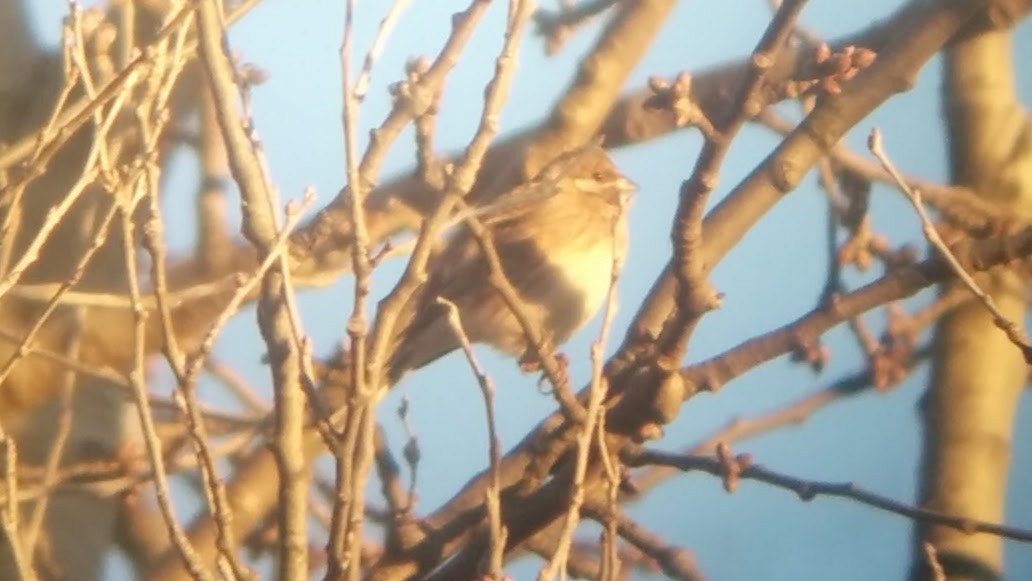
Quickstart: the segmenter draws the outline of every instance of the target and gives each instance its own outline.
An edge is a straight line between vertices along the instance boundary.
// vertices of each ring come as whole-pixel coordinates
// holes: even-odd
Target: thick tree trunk
[[[921,411],[925,439],[920,501],[926,507],[988,521],[1003,522],[1013,426],[1018,398],[1029,373],[1019,349],[1006,338],[983,305],[973,300],[942,321],[936,339],[937,352],[932,381]],[[947,52],[944,97],[954,181],[979,191],[987,200],[1012,206],[1032,204],[1028,121],[1015,96],[1009,32],[992,32],[957,41]],[[936,526],[918,526],[914,578],[928,578],[929,571],[921,543],[932,542],[948,579],[999,579],[1003,573],[1001,538],[986,534],[970,535],[960,531]],[[1020,275],[1012,271],[996,271],[985,288],[1005,315],[1020,325],[1024,320],[1026,286]]]

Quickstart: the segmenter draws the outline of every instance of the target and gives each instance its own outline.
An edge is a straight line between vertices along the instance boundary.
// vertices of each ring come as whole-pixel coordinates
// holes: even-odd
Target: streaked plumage
[[[636,186],[620,174],[602,147],[590,146],[553,160],[534,180],[501,197],[482,219],[491,234],[505,273],[522,298],[532,321],[557,345],[564,342],[597,313],[608,291],[615,247],[622,254],[627,246],[626,200]],[[486,343],[506,354],[521,355],[528,347],[521,327],[488,279],[489,269],[471,232],[462,226],[433,260],[430,279],[419,296],[409,323],[402,330],[388,362],[387,379],[392,384],[408,371],[427,364],[459,346],[436,297],[444,297],[457,305],[465,332],[473,342]]]

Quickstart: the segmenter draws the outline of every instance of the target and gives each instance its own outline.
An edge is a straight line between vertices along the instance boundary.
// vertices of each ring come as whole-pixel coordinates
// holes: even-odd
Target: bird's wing
[[[485,306],[495,293],[487,282],[487,266],[479,256],[479,251],[473,236],[463,227],[434,260],[430,279],[414,298],[409,322],[397,334],[388,365],[388,378],[392,382],[408,371],[422,367],[458,347],[459,343],[448,322],[446,307],[437,303],[437,297],[444,297],[454,302],[462,314],[480,306]],[[480,339],[471,335],[474,342]]]
[[[437,302],[437,297],[443,297],[453,302],[458,308],[464,331],[472,342],[488,343],[501,352],[518,355],[526,351],[526,339],[522,328],[499,293],[490,282],[488,268],[472,235],[464,229],[439,258],[438,269],[426,286],[410,323],[400,335],[391,359],[389,379],[395,381],[406,372],[426,365],[458,347],[459,342],[448,321],[446,308]],[[548,257],[545,249],[540,248],[534,240],[507,240],[507,244],[497,246],[502,265],[510,282],[522,299],[524,309],[535,328],[555,335],[543,338],[547,341],[564,342],[584,321],[589,308],[580,281],[569,279]]]

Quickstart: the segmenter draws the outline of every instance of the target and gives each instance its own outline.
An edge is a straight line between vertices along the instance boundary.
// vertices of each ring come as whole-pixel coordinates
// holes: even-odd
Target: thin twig
[[[135,228],[132,216],[132,209],[123,207],[120,211],[123,230],[123,249],[129,282],[130,296],[135,304],[134,313],[133,365],[127,377],[134,390],[135,405],[149,459],[153,469],[156,495],[168,533],[188,571],[197,579],[208,580],[211,576],[199,559],[178,521],[172,504],[161,444],[156,431],[147,393],[145,361],[146,323],[146,310],[140,302],[141,293],[136,263],[134,234]]]
[[[59,284],[56,291],[51,295],[42,311],[31,328],[26,333],[16,348],[0,370],[0,384],[3,384],[13,370],[18,361],[32,353],[34,343],[38,335],[52,315],[62,303],[62,299],[67,291],[81,280],[93,258],[107,240],[109,229],[117,213],[117,205],[113,204],[102,220],[89,246],[85,251],[69,277]],[[72,357],[68,359],[76,361],[77,357]]]
[[[163,223],[158,192],[156,171],[151,172],[147,223],[144,229],[144,246],[151,255],[151,277],[162,331],[165,356],[177,380],[176,399],[185,410],[186,426],[197,455],[207,503],[216,525],[216,545],[221,556],[229,566],[233,579],[254,579],[254,574],[242,563],[236,553],[237,542],[233,530],[232,510],[210,448],[208,430],[196,396],[196,373],[187,374],[188,359],[179,346],[176,336],[172,312],[167,300],[168,288],[165,266],[167,253],[164,246],[162,230]]]
[[[238,286],[238,274],[231,274],[212,281],[204,282],[184,287],[167,293],[167,302],[172,309],[187,303],[200,301]],[[68,290],[62,293],[61,305],[131,310],[133,306],[131,300],[123,294],[111,292],[85,291]],[[61,289],[64,283],[35,283],[18,285],[9,291],[9,295],[25,300],[46,303]],[[157,304],[153,295],[141,296],[142,305],[149,310],[157,309]]]
[[[900,515],[915,521],[935,524],[951,528],[968,534],[985,533],[1024,542],[1032,542],[1032,530],[993,523],[914,506],[868,491],[852,483],[835,483],[807,480],[773,471],[754,463],[741,468],[737,475],[739,479],[755,480],[795,492],[802,501],[809,501],[821,496],[846,498],[882,511]],[[624,455],[624,462],[635,467],[648,465],[669,466],[685,471],[700,470],[716,476],[724,477],[727,468],[724,462],[711,456],[704,457],[649,450],[642,450]]]
[[[89,377],[131,390],[131,386],[124,376],[107,367],[93,367],[71,359],[60,353],[34,345],[25,345],[26,356],[30,355],[44,359],[76,372],[82,376]],[[15,345],[23,345],[23,338],[20,333],[16,333],[0,327],[0,340]]]
[[[535,21],[537,25],[537,33],[547,38],[547,53],[551,55],[558,53],[561,48],[574,30],[586,24],[605,11],[617,4],[619,0],[584,0],[573,6],[566,3],[558,10],[553,11],[541,10],[535,16]]]
[[[751,66],[734,99],[735,104],[726,118],[714,121],[712,131],[703,133],[706,139],[690,176],[680,187],[679,202],[671,233],[673,256],[671,262],[678,286],[677,309],[665,326],[661,340],[662,361],[680,361],[692,331],[703,314],[720,306],[720,297],[707,279],[708,267],[704,251],[703,228],[704,211],[710,194],[717,184],[720,169],[732,142],[747,121],[762,111],[768,99],[764,92],[766,76],[791,35],[794,23],[807,0],[786,0],[778,9],[752,53]]]
[[[973,190],[962,186],[936,183],[932,181],[911,176],[904,176],[904,181],[913,189],[921,189],[923,201],[936,209],[948,220],[969,227],[974,226],[984,230],[994,224],[1018,222],[1028,224],[1032,217],[1020,208],[1003,209],[997,204],[993,204],[979,198]],[[827,156],[842,168],[873,182],[897,184],[896,180],[877,163],[848,148],[844,143],[838,143],[827,151]],[[792,133],[796,126],[781,116],[772,108],[768,107],[756,118],[757,122],[784,137]]]
[[[685,448],[684,452],[691,455],[704,455],[713,454],[721,443],[738,443],[784,428],[803,424],[816,413],[839,401],[870,392],[873,386],[874,370],[867,368],[840,378],[784,405],[749,416],[734,418],[697,442]],[[640,498],[648,491],[667,479],[674,472],[671,467],[657,467],[635,474],[632,485],[633,497]],[[923,348],[915,351],[906,363],[906,371],[910,371],[915,366],[928,358],[931,349]]]
[[[41,486],[46,491],[52,490],[58,479],[58,473],[71,432],[73,415],[72,395],[77,379],[76,372],[67,369],[64,374],[59,400],[61,408],[56,432],[46,460]],[[24,546],[29,554],[33,554],[43,526],[51,495],[47,494],[41,497],[34,507],[24,535]],[[65,353],[70,359],[77,359],[81,345],[82,325],[83,315],[80,308],[73,313],[73,323],[67,331],[68,335]]]
[[[289,202],[285,208],[286,222],[276,237],[266,256],[251,275],[241,282],[238,276],[234,276],[237,282],[237,289],[218,315],[214,319],[198,346],[187,360],[184,372],[186,377],[192,378],[208,363],[216,340],[224,327],[237,312],[244,300],[251,296],[266,274],[282,257],[290,236],[314,200],[313,196],[307,196],[299,203]]]
[[[371,340],[370,361],[372,376],[377,377],[380,364],[386,358],[388,346],[403,307],[425,279],[425,270],[434,242],[456,205],[471,189],[488,147],[498,129],[498,115],[507,97],[516,64],[516,53],[525,23],[533,11],[533,0],[515,0],[521,9],[508,24],[502,49],[496,60],[495,72],[485,91],[485,103],[477,129],[466,149],[464,157],[450,174],[444,196],[436,211],[424,223],[404,275],[389,295],[381,303]],[[466,13],[456,20],[458,29],[465,29],[482,15],[484,0],[475,0]],[[436,62],[424,77],[429,77],[437,66]]]
[[[620,536],[659,565],[663,572],[673,579],[684,581],[700,581],[705,578],[691,551],[671,543],[659,535],[649,530],[626,514],[617,509],[615,513],[611,513],[610,508],[601,506],[601,503],[587,502],[584,509],[588,516],[600,522],[614,521]]]
[[[368,90],[369,82],[376,59],[380,56],[393,29],[402,14],[412,0],[395,0],[379,25],[376,34],[364,59],[362,68],[353,87],[353,94],[357,101],[362,102]],[[348,1],[348,11],[352,10],[353,3]],[[350,83],[345,82],[345,91],[350,87]]]
[[[275,398],[275,420],[273,446],[279,472],[279,576],[286,579],[303,578],[308,574],[307,493],[304,432],[305,416],[305,393],[301,380],[303,372],[296,328],[290,314],[291,290],[286,262],[280,258],[273,263],[279,268],[270,270],[263,276],[258,305],[258,325],[268,348]],[[214,100],[216,116],[226,144],[232,173],[241,193],[242,232],[264,261],[275,251],[281,234],[278,197],[265,171],[257,144],[241,123],[239,114],[240,90],[227,50],[225,25],[221,13],[221,3],[211,0],[194,3],[198,24],[198,49]]]
[[[499,464],[501,454],[495,419],[494,398],[495,390],[493,382],[478,363],[470,341],[462,326],[458,307],[452,302],[442,297],[437,297],[437,303],[447,308],[447,321],[458,339],[463,353],[479,385],[484,402],[487,421],[489,444],[489,461],[490,479],[485,494],[490,540],[489,556],[485,563],[486,567],[485,576],[496,581],[501,581],[504,577],[503,567],[507,533],[502,521],[501,513]]]
[[[312,238],[301,246],[313,247],[322,230],[333,229],[338,206],[349,208],[348,219],[362,240],[357,240],[352,251],[352,262],[364,272],[356,277],[356,301],[354,313],[349,322],[349,334],[353,338],[351,358],[352,389],[364,396],[356,404],[343,408],[340,413],[346,416],[344,433],[338,445],[338,478],[342,497],[337,502],[330,536],[329,565],[331,573],[347,569],[352,576],[358,576],[358,562],[343,563],[344,545],[350,542],[352,556],[357,558],[361,543],[346,536],[355,536],[363,516],[361,499],[365,480],[373,457],[372,431],[374,424],[368,407],[373,390],[380,389],[380,375],[386,347],[402,308],[424,277],[413,273],[424,269],[429,256],[430,221],[422,234],[423,246],[417,245],[406,274],[380,307],[368,346],[365,339],[364,297],[368,294],[368,251],[364,236],[364,219],[361,200],[362,192],[374,183],[387,150],[410,120],[422,114],[432,97],[440,92],[444,79],[456,63],[458,56],[487,7],[485,0],[473,0],[469,8],[454,19],[454,29],[434,64],[414,82],[405,85],[406,94],[398,94],[392,111],[381,125],[371,135],[370,143],[356,169],[352,156],[358,151],[354,139],[354,127],[357,123],[350,113],[354,98],[348,77],[344,89],[346,126],[353,129],[346,131],[349,185],[313,222],[312,228],[303,235]],[[345,31],[346,41],[350,38],[350,15],[353,7],[349,2]],[[442,204],[440,215],[446,215],[452,205]],[[350,67],[350,59],[344,55],[343,62]],[[342,44],[342,54],[349,45]],[[343,493],[352,490],[357,496]]]
[[[406,442],[403,448],[403,457],[410,472],[410,479],[405,506],[414,507],[416,499],[415,495],[418,485],[419,467],[422,454],[419,444],[419,438],[412,418],[410,401],[408,397],[403,397],[397,409],[397,414],[402,423],[406,438]]]
[[[44,145],[55,139],[55,128],[58,122],[58,116],[79,83],[79,70],[72,65],[73,59],[71,55],[75,41],[70,36],[70,28],[66,24],[62,29],[62,42],[64,70],[62,77],[62,85],[48,119],[37,132],[30,136],[34,141],[34,149],[30,150],[28,166],[33,167],[36,159],[41,153]],[[0,188],[0,198],[6,198],[7,211],[0,229],[0,276],[4,276],[8,273],[12,254],[16,246],[15,242],[23,215],[22,198],[32,177],[24,177],[20,183],[16,183],[12,189],[8,183]],[[0,174],[7,178],[6,169],[0,169]],[[42,175],[42,170],[37,170],[36,175]],[[0,152],[0,158],[7,151]],[[24,143],[29,138],[23,138]]]
[[[621,197],[618,212],[613,224],[612,241],[612,258],[608,288],[601,329],[591,348],[592,374],[588,397],[586,420],[582,422],[577,439],[576,461],[571,484],[570,500],[562,533],[559,538],[557,549],[549,562],[538,575],[538,579],[553,579],[557,574],[565,580],[567,561],[573,536],[580,519],[580,508],[584,498],[584,484],[588,466],[589,455],[597,429],[599,441],[604,440],[602,429],[605,411],[602,405],[608,390],[608,379],[603,373],[606,346],[617,307],[616,287],[624,258],[617,231],[623,219],[628,200]],[[616,473],[608,457],[602,463],[607,475]],[[609,454],[604,444],[601,449],[603,454]]]
[[[398,84],[393,91],[394,103],[390,112],[381,124],[370,133],[369,144],[364,153],[358,171],[358,180],[366,188],[371,188],[375,184],[388,151],[409,122],[423,114],[436,102],[447,76],[458,62],[458,58],[490,4],[490,0],[470,0],[469,7],[452,18],[452,31],[434,62],[415,79]],[[338,231],[347,220],[341,215],[347,212],[350,194],[346,187],[311,222],[309,226],[295,236],[292,254],[304,270],[306,262],[320,260],[320,255],[340,246]]]
[[[392,452],[388,443],[382,427],[378,425],[375,432],[374,443],[376,451],[376,463],[377,471],[381,484],[381,491],[390,512],[390,517],[386,523],[396,534],[400,534],[400,529],[411,520],[408,516],[412,509],[412,496],[406,492],[398,462]],[[334,487],[327,485],[330,491],[334,491]],[[405,545],[405,539],[401,539],[401,544]]]
[[[209,356],[205,360],[204,366],[207,373],[215,378],[243,405],[252,413],[259,417],[263,417],[271,411],[271,404],[252,387],[244,376],[228,364],[214,357]]]
[[[36,230],[35,236],[22,252],[20,257],[0,279],[0,297],[17,284],[26,269],[39,259],[41,249],[53,231],[98,176],[97,165],[106,136],[119,116],[126,101],[130,95],[136,79],[134,74],[122,91],[117,94],[115,101],[105,118],[97,124],[96,131],[84,165],[85,169],[80,177],[59,202],[48,211],[43,222]]]
[[[938,557],[938,553],[934,545],[930,541],[925,541],[922,546],[926,562],[931,572],[931,577],[932,581],[946,581],[946,576],[945,571]]]
[[[0,465],[3,471],[6,500],[0,507],[0,526],[12,554],[14,568],[23,580],[33,581],[37,578],[32,567],[30,555],[26,555],[26,548],[19,533],[19,519],[17,470],[18,456],[16,443],[3,429],[0,424]]]
[[[617,578],[620,571],[620,557],[617,545],[618,530],[619,498],[620,485],[621,481],[619,463],[615,457],[610,451],[606,436],[605,413],[599,413],[599,425],[596,431],[596,440],[606,481],[606,505],[604,515],[601,521],[603,527],[602,540],[601,573],[600,577],[603,581]]]
[[[46,163],[37,163],[41,160],[48,160],[92,117],[95,111],[102,108],[126,89],[126,85],[133,84],[135,77],[153,64],[154,59],[161,56],[161,51],[139,50],[138,55],[114,77],[98,90],[94,100],[86,96],[68,107],[50,124],[58,128],[53,133],[56,139],[47,143],[30,167],[34,171],[45,169]],[[33,156],[39,144],[36,134],[30,134],[0,151],[0,172],[5,171]],[[167,19],[162,29],[156,32],[148,48],[157,46],[186,25],[193,8],[188,4]],[[261,0],[245,0],[233,7],[226,19],[228,25],[237,22]],[[192,42],[186,46],[187,53],[192,54],[197,45]],[[59,106],[65,102],[59,100]]]
[[[891,270],[882,277],[858,289],[838,295],[832,304],[820,306],[778,329],[746,340],[716,356],[681,370],[680,374],[689,388],[684,395],[686,399],[701,391],[717,391],[730,380],[743,374],[759,364],[799,348],[800,343],[812,343],[829,329],[850,318],[877,306],[907,297],[930,285],[952,279],[955,274],[942,257],[935,255],[921,262]],[[972,271],[986,271],[1009,261],[1032,255],[1032,226],[1014,234],[961,243],[964,252],[958,252]]]
[[[586,418],[586,412],[583,405],[575,396],[565,369],[546,342],[544,334],[534,323],[526,304],[506,274],[492,236],[491,232],[476,215],[471,213],[465,216],[465,225],[477,244],[488,268],[488,281],[517,321],[526,339],[527,346],[541,366],[542,371],[553,387],[553,394],[564,414],[574,421],[581,422]]]
[[[368,333],[367,302],[371,284],[371,269],[364,212],[365,185],[359,176],[357,134],[360,100],[352,80],[352,41],[355,0],[347,0],[340,54],[342,76],[342,116],[347,184],[347,218],[354,234],[351,256],[354,272],[353,307],[347,323],[347,334],[351,343],[349,392],[343,395],[352,401],[348,408],[359,414],[367,414],[366,408],[371,400],[367,387],[366,337]],[[359,425],[372,427],[371,422],[353,422],[344,429],[355,438],[334,438],[335,454],[336,497],[333,505],[326,551],[328,560],[327,577],[357,580],[360,571],[361,551],[360,533],[363,520],[364,491],[365,483],[352,461],[355,450],[348,447],[352,442],[368,441],[373,435],[364,430],[360,433],[356,431]]]
[[[1006,317],[996,305],[992,297],[981,288],[970,274],[966,272],[939,234],[923,206],[920,190],[910,187],[896,169],[882,147],[882,140],[880,132],[876,127],[871,133],[868,140],[869,149],[895,181],[914,208],[922,224],[922,231],[928,241],[936,249],[958,277],[984,305],[993,317],[994,324],[1002,330],[1013,344],[1020,348],[1026,362],[1032,364],[1032,345],[1020,326]]]

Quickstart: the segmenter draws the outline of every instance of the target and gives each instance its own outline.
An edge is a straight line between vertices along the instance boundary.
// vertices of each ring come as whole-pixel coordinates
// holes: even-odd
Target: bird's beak
[[[627,197],[638,189],[637,184],[630,180],[622,176],[613,176],[600,183],[597,179],[581,178],[576,178],[572,181],[579,191],[587,193],[599,194],[608,196],[615,195],[623,197]]]
[[[635,192],[639,189],[637,184],[626,177],[620,176],[613,182],[613,186],[622,194],[631,194]]]

